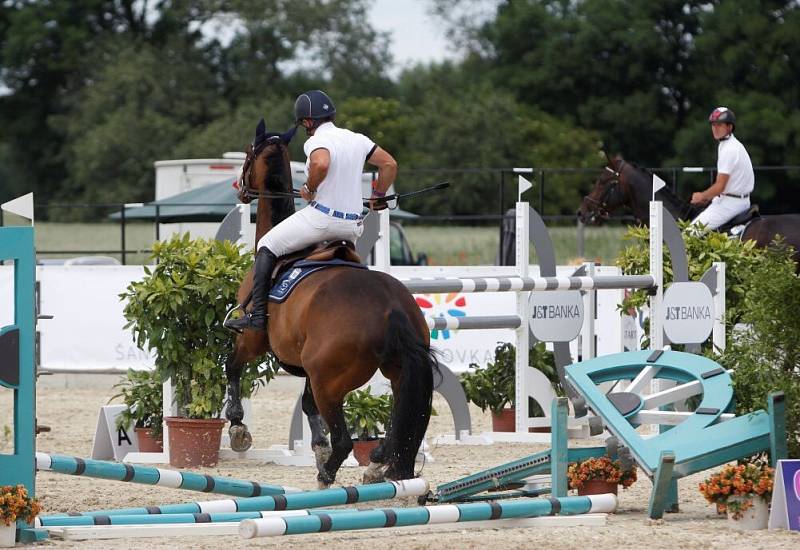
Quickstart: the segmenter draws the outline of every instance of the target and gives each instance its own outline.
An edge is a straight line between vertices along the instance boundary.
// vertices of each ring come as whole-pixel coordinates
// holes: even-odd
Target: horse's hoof
[[[329,488],[333,483],[336,479],[333,477],[328,475],[321,470],[317,475],[318,487],[320,490]]]
[[[370,462],[370,463],[364,473],[362,479],[364,484],[368,484],[382,482],[385,478],[384,473],[385,465],[378,463]]]
[[[230,445],[232,450],[236,452],[244,452],[250,449],[252,445],[252,437],[244,423],[239,425],[232,425],[229,429]]]
[[[323,472],[323,467],[329,459],[332,453],[332,448],[327,444],[323,445],[312,445],[312,450],[314,451],[315,457],[316,465],[318,472]]]

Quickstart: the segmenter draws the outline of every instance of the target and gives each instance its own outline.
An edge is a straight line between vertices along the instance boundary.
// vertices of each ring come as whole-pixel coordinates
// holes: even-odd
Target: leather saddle
[[[363,264],[363,261],[356,251],[354,242],[345,240],[337,240],[324,242],[278,258],[271,276],[271,283],[282,273],[291,268],[294,263],[300,260],[305,260],[311,262],[325,262],[335,260],[339,260],[356,263]]]
[[[719,227],[717,231],[738,237],[741,235],[741,231],[733,232],[732,230],[738,226],[745,225],[752,221],[754,219],[760,217],[759,206],[756,203],[747,210],[739,214],[726,223]]]

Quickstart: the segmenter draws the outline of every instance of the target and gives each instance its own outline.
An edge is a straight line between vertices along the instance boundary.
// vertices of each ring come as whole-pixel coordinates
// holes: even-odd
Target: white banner
[[[150,369],[154,364],[154,356],[136,348],[130,330],[124,330],[123,304],[118,297],[132,281],[139,280],[144,276],[143,266],[38,266],[37,271],[41,296],[41,314],[53,315],[54,319],[38,321],[41,350],[41,368],[46,369],[73,369],[90,371],[104,369]],[[494,359],[494,350],[499,342],[514,342],[514,331],[509,329],[487,330],[434,330],[431,335],[431,345],[439,351],[442,362],[455,372],[464,372],[472,362],[484,366]],[[513,315],[515,311],[515,294],[510,292],[416,295],[417,301],[425,315],[450,317],[456,316]],[[598,291],[596,330],[597,355],[620,352],[622,341],[620,314],[615,308],[622,298],[622,291]],[[398,269],[400,278],[419,277],[444,277],[462,275],[489,275],[492,268],[458,267],[407,267]],[[13,323],[13,267],[0,265],[0,327]],[[598,274],[619,274],[618,268],[604,266],[596,268]],[[558,267],[558,275],[568,275],[574,271],[574,267]],[[577,358],[577,342],[570,343],[573,358]],[[508,268],[497,268],[496,274],[511,274]],[[532,266],[531,276],[538,274],[538,268]]]

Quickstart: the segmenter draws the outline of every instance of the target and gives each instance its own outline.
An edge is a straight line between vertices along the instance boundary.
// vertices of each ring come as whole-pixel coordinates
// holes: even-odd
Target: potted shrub
[[[774,476],[774,470],[765,463],[757,461],[738,464],[729,464],[700,483],[699,489],[708,502],[716,505],[718,511],[727,513],[729,524],[738,529],[766,529],[769,516],[769,503],[772,495]]]
[[[0,486],[0,547],[15,547],[17,520],[31,524],[42,509],[36,498],[29,497],[26,487],[22,484],[14,486]]]
[[[175,387],[175,399],[180,416],[165,418],[169,430],[170,464],[177,467],[212,466],[217,463],[222,430],[225,420],[220,418],[226,391],[226,379],[223,366],[225,359],[233,348],[234,335],[221,326],[226,313],[234,304],[239,284],[252,263],[252,256],[241,254],[241,247],[228,241],[193,239],[187,233],[154,244],[152,256],[156,266],[145,266],[145,277],[140,281],[131,283],[119,297],[126,302],[124,313],[138,347],[155,351],[155,371],[158,380],[171,380]],[[249,397],[262,375],[272,373],[271,367],[260,372],[258,362],[253,362],[246,367],[242,376],[242,397]]]
[[[344,412],[346,423],[353,439],[353,454],[360,465],[365,466],[370,463],[369,455],[372,450],[380,444],[381,438],[389,424],[393,405],[393,400],[391,394],[373,395],[369,386],[362,390],[354,390],[347,395],[344,404]]]
[[[619,460],[613,460],[607,456],[589,458],[583,461],[575,462],[568,465],[567,475],[570,489],[576,489],[579,495],[604,494],[609,493],[617,494],[618,484],[628,489],[637,479],[636,465],[624,470]]]
[[[468,400],[478,406],[483,412],[488,408],[492,414],[493,431],[515,431],[515,409],[516,349],[511,343],[499,343],[495,349],[494,361],[482,367],[474,363],[470,364],[472,371],[461,374],[461,382]],[[541,371],[552,383],[557,395],[564,395],[559,382],[552,352],[547,351],[544,343],[538,343],[529,350],[529,365]],[[531,417],[544,416],[544,412],[535,400],[529,399],[529,413]]]
[[[162,434],[163,412],[163,384],[155,371],[140,371],[129,369],[125,378],[113,387],[121,391],[109,400],[121,398],[127,408],[117,418],[117,429],[133,425],[138,442],[139,452],[163,452]]]

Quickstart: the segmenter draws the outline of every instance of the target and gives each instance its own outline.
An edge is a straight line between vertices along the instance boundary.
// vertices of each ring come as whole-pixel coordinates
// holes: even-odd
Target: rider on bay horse
[[[735,127],[735,114],[727,107],[718,107],[708,116],[714,138],[719,141],[718,149],[717,176],[715,182],[705,191],[693,193],[691,203],[700,205],[712,203],[692,221],[692,225],[703,224],[712,230],[717,229],[739,214],[748,210],[750,206],[750,196],[754,187],[754,175],[751,160],[744,146],[733,134]]]
[[[297,97],[294,108],[296,125],[302,125],[310,137],[303,146],[306,156],[306,182],[300,190],[301,196],[310,203],[268,231],[257,243],[251,312],[239,318],[226,320],[225,327],[239,331],[248,329],[264,330],[266,326],[266,305],[271,273],[278,257],[300,250],[318,242],[337,239],[355,241],[363,231],[363,205],[361,179],[365,161],[378,168],[378,176],[373,185],[370,207],[374,209],[386,208],[386,202],[377,203],[373,200],[383,197],[394,181],[397,171],[397,164],[393,157],[365,135],[336,127],[334,123],[336,109],[328,95],[321,90],[311,90]]]

